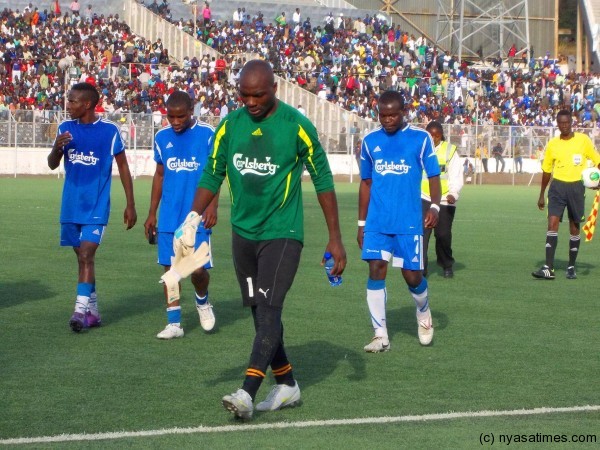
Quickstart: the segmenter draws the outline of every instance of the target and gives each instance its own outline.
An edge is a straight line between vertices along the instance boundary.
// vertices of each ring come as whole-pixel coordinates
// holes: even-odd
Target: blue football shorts
[[[392,259],[392,266],[415,271],[424,269],[423,254],[423,239],[422,235],[404,235],[386,234],[375,232],[364,232],[363,246],[361,258],[366,261],[373,260],[383,260],[388,262]]]
[[[173,244],[174,232],[157,232],[158,240],[158,264],[165,266],[171,266],[171,258],[174,257]],[[210,233],[203,232],[196,233],[195,248],[196,250],[203,242],[207,242],[210,247]],[[211,259],[203,267],[206,269],[213,268],[212,253],[211,251]]]
[[[100,245],[106,229],[106,225],[86,225],[71,223],[63,223],[61,226],[60,245],[63,246],[80,247],[82,241],[88,241]]]

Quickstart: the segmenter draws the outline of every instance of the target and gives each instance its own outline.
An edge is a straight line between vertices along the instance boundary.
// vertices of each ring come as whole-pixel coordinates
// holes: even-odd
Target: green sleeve
[[[300,155],[311,177],[317,193],[327,192],[334,190],[334,185],[333,178],[328,161],[327,156],[318,139],[317,131],[313,124],[306,120],[300,122],[298,135],[300,151]]]
[[[211,152],[209,156],[201,177],[198,186],[209,190],[216,193],[220,187],[226,175],[227,160],[226,155],[227,141],[228,139],[227,132],[229,120],[224,120],[219,125],[215,131]]]

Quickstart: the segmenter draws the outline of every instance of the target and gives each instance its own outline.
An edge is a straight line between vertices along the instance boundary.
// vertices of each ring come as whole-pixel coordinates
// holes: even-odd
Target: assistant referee
[[[551,139],[547,145],[542,166],[543,173],[539,198],[537,204],[539,209],[543,210],[545,206],[545,192],[552,176],[552,181],[548,193],[548,222],[545,247],[546,251],[546,262],[539,270],[532,272],[532,276],[539,279],[551,280],[555,278],[554,267],[554,260],[558,239],[558,229],[566,207],[568,215],[570,236],[569,247],[569,260],[566,272],[567,279],[576,279],[575,264],[579,249],[580,241],[580,223],[585,220],[585,188],[581,182],[582,171],[588,166],[587,160],[591,160],[595,166],[600,167],[600,154],[596,151],[590,138],[585,134],[572,131],[572,120],[571,111],[562,109],[557,113],[556,120],[560,135]]]

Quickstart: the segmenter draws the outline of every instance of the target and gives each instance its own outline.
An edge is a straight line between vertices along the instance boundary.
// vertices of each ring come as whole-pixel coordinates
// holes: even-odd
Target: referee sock
[[[580,244],[580,236],[578,235],[572,235],[570,236],[569,247],[569,260],[568,267],[575,266],[575,264],[578,254],[578,252]]]
[[[546,251],[546,266],[551,269],[553,269],[554,260],[558,239],[558,233],[555,231],[548,231],[546,237],[546,243],[545,247]]]
[[[367,301],[370,313],[373,328],[376,336],[388,338],[386,320],[386,310],[387,294],[385,280],[373,280],[369,278],[367,284]]]

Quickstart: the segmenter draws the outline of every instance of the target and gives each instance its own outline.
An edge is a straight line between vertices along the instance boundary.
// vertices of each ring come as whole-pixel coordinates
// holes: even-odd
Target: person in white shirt
[[[300,9],[296,7],[295,11],[292,16],[292,20],[294,27],[299,26],[301,22],[301,18]]]

